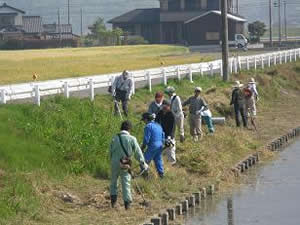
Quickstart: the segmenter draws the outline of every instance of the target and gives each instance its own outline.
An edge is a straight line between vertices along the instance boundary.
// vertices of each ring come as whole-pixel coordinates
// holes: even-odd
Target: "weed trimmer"
[[[143,200],[144,201],[139,204],[145,207],[151,207],[151,203],[148,201],[146,201],[145,197],[141,189],[136,180],[136,178],[141,177],[146,171],[147,170],[142,170],[139,174],[135,175],[134,176],[131,170],[129,170],[130,176],[131,174],[132,179],[134,182],[135,186],[136,186],[138,191],[141,195]]]
[[[119,106],[119,102],[114,98],[114,103],[115,107],[117,110],[118,115],[120,116],[121,120],[123,120],[123,117]]]

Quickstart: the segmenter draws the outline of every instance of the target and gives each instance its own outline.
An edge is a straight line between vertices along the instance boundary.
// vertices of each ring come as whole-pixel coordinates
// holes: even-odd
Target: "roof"
[[[158,8],[150,8],[148,9],[136,9],[126,13],[118,17],[116,17],[108,21],[108,23],[159,23],[160,21],[160,9]]]
[[[213,10],[211,11],[206,12],[201,15],[197,16],[186,21],[185,20],[185,24],[188,23],[189,23],[200,18],[205,17],[205,16],[213,13],[214,14],[222,16],[221,15],[221,11]],[[228,19],[234,20],[238,22],[245,22],[248,21],[244,18],[238,15],[234,15],[229,13],[227,15]]]
[[[163,22],[184,22],[191,19],[201,15],[208,11],[179,11],[177,12],[169,11],[167,12],[161,12],[160,17],[160,21]]]
[[[41,33],[43,32],[42,19],[40,16],[23,16],[23,29],[25,33]]]
[[[53,24],[45,24],[43,25],[44,31],[44,32],[48,33],[57,34],[61,32],[63,34],[66,33],[72,33],[72,25],[70,24],[62,24],[61,23],[60,28],[59,30],[59,25],[55,23]],[[61,28],[61,31],[60,30]]]
[[[8,5],[5,3],[4,3],[0,6],[0,10],[2,8],[8,8],[21,13],[24,14],[25,14],[25,11],[18,9]]]

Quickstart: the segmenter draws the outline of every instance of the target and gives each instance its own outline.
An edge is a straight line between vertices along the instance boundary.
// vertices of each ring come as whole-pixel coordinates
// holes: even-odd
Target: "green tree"
[[[263,36],[266,31],[266,26],[263,22],[259,21],[255,21],[255,22],[248,24],[248,30],[250,34],[250,38],[253,42],[254,41],[260,42],[260,37]]]

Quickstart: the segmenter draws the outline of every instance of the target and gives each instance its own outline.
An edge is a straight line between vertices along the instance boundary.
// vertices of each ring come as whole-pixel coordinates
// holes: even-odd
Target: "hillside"
[[[112,103],[109,96],[97,96],[93,104],[88,99],[81,100],[72,98],[68,100],[60,96],[43,101],[40,108],[31,104],[15,105],[0,105],[0,128],[0,225],[12,225],[16,224],[29,225],[80,225],[84,224],[95,225],[100,224],[104,225],[139,224],[146,217],[155,213],[161,208],[173,205],[187,193],[194,192],[209,182],[219,183],[223,187],[234,184],[235,180],[230,168],[247,155],[262,150],[261,147],[267,142],[300,124],[300,61],[275,67],[262,71],[243,72],[231,78],[242,80],[244,84],[252,75],[257,80],[261,99],[258,106],[258,134],[252,130],[236,129],[231,116],[229,102],[232,84],[223,82],[219,77],[195,77],[193,85],[186,80],[169,82],[177,88],[177,94],[185,99],[193,93],[194,86],[201,86],[204,90],[204,97],[209,103],[214,114],[227,117],[226,126],[217,126],[215,136],[205,135],[201,143],[193,143],[188,135],[185,144],[177,144],[178,166],[172,167],[166,163],[166,176],[164,180],[157,178],[154,172],[149,181],[137,179],[147,197],[153,205],[146,210],[137,203],[142,199],[133,184],[135,202],[131,211],[125,213],[120,199],[116,211],[109,208],[108,179],[110,175],[109,168],[108,148],[112,136],[119,130],[120,120],[112,115]],[[145,89],[139,89],[130,104],[130,118],[134,123],[133,133],[141,142],[144,125],[140,122],[140,116],[154,96]],[[162,90],[164,86],[158,85],[153,91]],[[270,153],[262,152],[265,157],[270,157]]]
[[[87,1],[83,0],[70,0],[71,6],[71,21],[73,24],[75,33],[80,33],[80,8],[83,8],[83,20],[84,32],[88,31],[87,27],[94,22],[97,17],[103,17],[106,21],[114,17],[136,8],[140,8],[159,7],[159,0],[112,0],[108,1],[90,0]],[[6,2],[14,6],[25,10],[30,15],[42,15],[45,23],[52,23],[57,21],[57,9],[60,8],[62,15],[62,20],[65,24],[67,21],[67,0],[62,1],[60,0],[7,0]],[[246,17],[250,21],[256,20],[258,19],[268,22],[268,0],[240,0],[240,14]],[[289,24],[298,25],[300,24],[299,11],[299,7],[292,5],[288,5],[288,18]],[[274,10],[274,24],[277,20],[277,14]],[[297,3],[297,0],[287,0],[288,3]],[[0,3],[5,1],[1,0]]]

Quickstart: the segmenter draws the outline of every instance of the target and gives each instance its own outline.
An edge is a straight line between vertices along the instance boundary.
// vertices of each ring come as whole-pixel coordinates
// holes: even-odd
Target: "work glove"
[[[141,171],[148,171],[149,169],[149,167],[147,163],[145,162],[144,162],[140,164]]]

